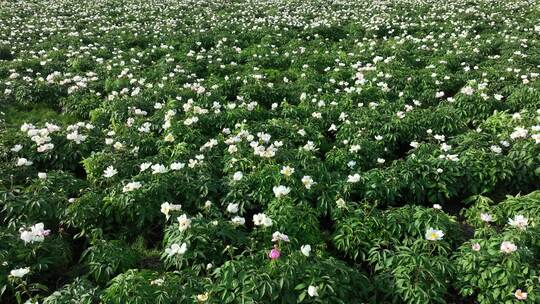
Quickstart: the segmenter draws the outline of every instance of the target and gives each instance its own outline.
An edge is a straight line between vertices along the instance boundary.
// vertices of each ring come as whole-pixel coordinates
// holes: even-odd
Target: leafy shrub
[[[85,184],[82,180],[75,178],[72,174],[60,171],[50,171],[45,179],[36,178],[25,188],[23,192],[17,191],[5,191],[0,202],[3,206],[3,210],[6,216],[5,220],[10,225],[14,226],[26,223],[45,222],[46,226],[50,227],[54,227],[58,225],[62,214],[68,204],[68,200],[73,197],[78,195],[79,191]]]
[[[455,285],[462,295],[475,297],[479,303],[515,303],[515,294],[518,289],[528,293],[528,300],[535,301],[538,297],[538,274],[536,268],[537,260],[532,251],[527,248],[530,243],[507,233],[501,236],[495,235],[486,239],[471,239],[460,247],[455,256],[456,268]],[[510,253],[501,252],[501,246],[505,242],[510,242],[517,245],[517,251]]]
[[[209,292],[212,303],[262,302],[283,303],[348,303],[356,301],[366,301],[369,297],[372,289],[371,284],[364,274],[333,258],[313,257],[306,257],[296,252],[269,264],[264,254],[258,254],[250,260],[244,261],[233,260],[225,262],[221,267],[215,270],[214,274],[215,280]],[[307,292],[309,285],[317,288],[318,298],[312,298]]]
[[[98,298],[97,293],[97,289],[87,280],[83,278],[76,278],[72,283],[67,284],[44,299],[43,304],[59,304],[72,303],[91,304],[96,303]]]
[[[337,249],[354,259],[365,260],[372,249],[377,248],[381,249],[388,248],[392,251],[395,246],[411,246],[420,239],[424,239],[427,229],[432,228],[440,229],[447,235],[440,243],[445,244],[437,247],[440,253],[447,253],[461,242],[462,238],[459,225],[454,218],[441,211],[434,208],[431,209],[417,206],[408,206],[382,211],[374,207],[364,205],[354,211],[346,217],[337,221],[336,231],[333,237],[333,241]]]
[[[482,303],[539,302],[538,294],[540,173],[540,68],[538,0],[375,1],[201,0],[116,1],[41,1],[3,1],[0,16],[0,240],[0,302],[5,303],[288,303]],[[513,242],[518,249],[507,254],[500,251],[504,241]],[[506,242],[502,251],[513,250]]]
[[[166,303],[193,303],[200,287],[200,282],[194,280],[195,276],[192,276],[187,273],[160,273],[148,270],[142,270],[132,269],[123,273],[112,279],[108,287],[104,290],[100,297],[101,303],[112,304],[131,303],[138,304],[157,303],[161,304]]]
[[[412,244],[412,246],[397,246],[394,250],[384,248],[376,247],[371,251],[370,262],[374,264],[376,273],[374,279],[382,298],[397,303],[423,303],[427,302],[440,303],[446,303],[447,294],[449,288],[448,283],[453,277],[455,270],[446,255],[450,253],[436,245],[431,244],[424,240],[419,240]],[[445,253],[439,254],[433,254],[434,251],[442,251]]]
[[[237,231],[232,223],[215,220],[211,221],[203,218],[192,218],[190,226],[187,230],[181,231],[177,224],[170,225],[165,229],[164,248],[169,248],[174,244],[180,245],[185,243],[188,251],[184,254],[169,255],[166,251],[162,255],[162,259],[166,267],[171,268],[175,268],[178,270],[191,269],[196,273],[203,272],[206,268],[208,263],[218,265],[222,264],[227,255],[232,255],[240,249],[242,245],[246,245],[246,234],[242,231]]]
[[[121,241],[116,240],[110,241],[106,241],[98,241],[84,252],[82,256],[83,263],[88,267],[89,273],[97,283],[103,284],[107,282],[116,275],[136,266],[140,258],[139,254],[133,249]]]

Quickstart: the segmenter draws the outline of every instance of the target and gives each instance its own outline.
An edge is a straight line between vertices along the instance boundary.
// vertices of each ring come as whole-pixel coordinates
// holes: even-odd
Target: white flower
[[[180,170],[184,168],[185,166],[185,164],[184,163],[174,162],[170,164],[170,170]]]
[[[311,251],[311,247],[308,243],[308,245],[302,245],[300,251],[301,249],[302,254],[307,257],[309,257]]]
[[[203,294],[198,294],[196,298],[197,298],[197,300],[201,303],[206,302],[208,299],[208,292],[207,292]]]
[[[152,280],[150,283],[150,285],[155,285],[160,286],[164,283],[164,279],[158,278],[159,279]]]
[[[106,178],[108,178],[112,177],[118,173],[118,171],[112,166],[108,166],[104,171],[103,176]]]
[[[493,222],[493,216],[491,214],[485,213],[481,213],[480,217],[482,221],[487,222]]]
[[[23,147],[22,145],[18,144],[17,144],[13,146],[10,150],[13,152],[19,152]]]
[[[266,217],[263,219],[263,223],[262,223],[264,227],[271,227],[273,223],[270,217],[266,216],[268,217]]]
[[[137,96],[140,92],[140,88],[138,87],[137,87],[131,92],[131,96]]]
[[[152,172],[152,174],[159,174],[168,172],[167,168],[164,165],[160,164],[155,164],[151,166]]]
[[[361,150],[361,146],[359,145],[351,145],[349,149],[349,152],[354,153],[356,153]]]
[[[188,219],[186,214],[184,214],[179,217],[177,217],[177,220],[179,224],[179,229],[180,231],[184,231],[188,229],[189,228],[191,224],[191,220],[189,218]]]
[[[47,173],[42,172],[38,172],[38,178],[41,179],[46,179],[47,177]]]
[[[521,289],[517,289],[514,294],[515,298],[519,300],[526,300],[528,296],[528,294],[527,292],[523,292]]]
[[[301,181],[304,185],[306,189],[311,189],[311,185],[312,187],[315,183],[316,184],[310,176],[304,176]]]
[[[433,208],[438,210],[442,210],[442,206],[439,204],[435,204],[434,203]]]
[[[181,205],[179,204],[171,204],[167,202],[165,202],[161,204],[161,209],[160,211],[165,215],[167,220],[170,218],[169,212],[172,211],[176,211],[181,210]]]
[[[263,213],[261,213],[253,215],[253,221],[255,226],[260,226],[269,227],[273,224],[271,219]]]
[[[461,88],[461,93],[465,94],[466,95],[472,95],[474,93],[474,89],[472,87],[468,86]]]
[[[335,124],[331,124],[331,125],[328,130],[329,131],[337,131],[337,128]]]
[[[357,173],[353,175],[349,175],[348,178],[347,182],[351,183],[355,183],[360,181],[360,175]]]
[[[48,150],[52,150],[54,148],[54,144],[50,143],[46,143],[48,144],[41,145],[37,147],[37,151],[41,153],[46,152]]]
[[[520,229],[523,230],[524,230],[527,228],[528,224],[528,219],[522,215],[516,215],[513,219],[509,219],[508,222],[509,225]]]
[[[275,231],[272,236],[272,242],[276,242],[280,241],[289,242],[289,237],[285,234],[278,232],[280,231]]]
[[[244,217],[236,216],[231,219],[231,220],[234,225],[244,225],[245,223],[245,219]]]
[[[25,245],[27,243],[42,242],[46,236],[48,236],[50,232],[50,230],[45,230],[44,228],[44,224],[42,223],[38,223],[30,227],[30,230],[25,230],[22,228],[19,230],[20,234],[20,239],[24,241]]]
[[[233,214],[238,212],[239,210],[239,205],[238,203],[234,204],[235,203],[229,203],[227,207],[227,212],[232,213],[233,213]]]
[[[271,137],[271,135],[266,133],[260,132],[258,134],[257,132],[257,137],[258,137],[266,143],[268,143],[270,141]]]
[[[500,250],[503,253],[508,254],[516,251],[517,250],[517,246],[513,243],[508,241],[505,241],[501,243]]]
[[[29,166],[33,164],[34,163],[30,161],[25,158],[19,158],[16,165],[20,167],[21,166]]]
[[[317,290],[318,288],[314,286],[310,285],[308,288],[308,295],[311,297],[317,297],[319,296]]]
[[[177,254],[179,255],[183,255],[187,250],[187,244],[185,243],[183,243],[180,245],[173,243],[170,248],[166,248],[165,251],[169,257]]]
[[[344,199],[340,198],[336,201],[336,203],[337,207],[341,209],[342,208],[346,208],[346,201]]]
[[[87,136],[80,134],[79,134],[77,130],[74,131],[66,135],[66,138],[69,140],[73,141],[77,144],[81,144],[82,142],[86,140]]]
[[[169,133],[169,134],[166,135],[164,139],[164,141],[169,142],[173,142],[175,139],[173,135]]]
[[[288,177],[292,175],[295,171],[295,169],[288,166],[283,166],[280,172],[280,173]]]
[[[234,181],[238,181],[242,179],[243,177],[243,173],[239,171],[238,171],[234,173],[233,178]]]
[[[451,150],[451,145],[449,145],[446,143],[442,143],[441,146],[441,150],[444,150],[442,151],[447,152]]]
[[[10,271],[10,275],[14,277],[18,277],[20,278],[24,276],[30,272],[30,268],[29,267],[25,267],[25,268],[14,269]]]
[[[428,228],[425,234],[425,238],[430,241],[435,241],[440,240],[444,237],[444,233],[440,230],[435,229],[430,227],[431,228]]]
[[[142,172],[146,170],[151,167],[152,163],[148,162],[144,162],[146,163],[142,163],[140,166],[140,171]]]
[[[290,193],[291,189],[288,187],[281,185],[280,185],[276,187],[273,187],[273,191],[275,195],[275,197],[279,198],[280,197],[285,196]]]
[[[502,148],[497,145],[492,145],[490,148],[491,151],[497,154],[500,154],[502,152]]]
[[[385,159],[381,158],[377,158],[377,162],[380,164],[384,164],[385,163]]]
[[[130,192],[134,190],[138,189],[142,187],[142,184],[139,182],[131,182],[127,184],[123,187],[123,192]]]
[[[528,130],[522,127],[515,127],[514,130],[514,132],[510,134],[510,137],[511,139],[524,138],[527,136],[528,132]]]
[[[444,159],[446,159],[452,161],[459,161],[459,158],[457,154],[448,154],[446,155],[440,155],[439,158]]]
[[[301,148],[307,151],[317,151],[318,149],[312,141],[307,141],[307,143]]]
[[[20,231],[20,239],[22,240],[26,243],[31,243],[39,240],[35,240],[34,237],[30,231],[29,231],[24,230]]]

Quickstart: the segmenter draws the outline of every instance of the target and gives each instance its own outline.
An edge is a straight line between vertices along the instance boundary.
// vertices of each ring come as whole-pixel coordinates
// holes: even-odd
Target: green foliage
[[[446,236],[439,244],[444,244],[435,247],[438,253],[447,254],[462,241],[459,225],[454,218],[439,210],[415,206],[409,206],[382,211],[370,206],[364,205],[337,221],[336,231],[332,239],[336,248],[355,260],[366,260],[369,252],[374,250],[384,254],[386,249],[392,251],[398,246],[412,246],[420,239],[424,239],[427,228],[435,228],[443,231]],[[379,262],[385,264],[384,260]]]
[[[84,252],[82,256],[83,263],[88,267],[88,273],[93,277],[94,281],[101,284],[105,284],[112,278],[118,274],[135,267],[140,259],[138,252],[134,250],[121,241],[115,240],[110,241],[98,241]]]
[[[0,303],[7,303],[401,303],[489,303],[538,302],[540,183],[540,25],[539,0],[372,1],[288,0],[179,0],[133,1],[21,0],[1,2],[0,20]]]
[[[45,179],[36,178],[30,182],[28,186],[22,191],[19,189],[10,189],[0,192],[1,197],[0,204],[2,205],[6,223],[10,226],[16,227],[24,223],[34,223],[40,221],[44,222],[49,227],[54,227],[58,225],[62,214],[68,204],[68,200],[74,196],[78,195],[78,190],[84,186],[84,181],[76,178],[70,173],[59,171],[50,171]]]
[[[455,285],[461,294],[467,296],[475,296],[479,303],[514,303],[515,299],[514,293],[519,289],[528,293],[528,301],[536,302],[538,298],[538,272],[536,267],[538,260],[529,248],[532,238],[516,237],[508,233],[502,235],[494,235],[486,239],[472,239],[462,245],[455,254],[456,268]],[[504,240],[514,243],[517,247],[517,251],[506,253],[501,252],[501,245]],[[473,246],[479,246],[476,251]]]
[[[215,280],[210,291],[211,303],[235,303],[242,302],[251,303],[255,302],[274,303],[348,303],[356,301],[363,302],[369,298],[371,290],[371,285],[367,277],[362,273],[332,258],[316,257],[306,257],[297,252],[276,261],[269,263],[262,253],[247,261],[234,260],[225,262],[222,267],[216,269],[213,275]],[[309,286],[317,287],[318,297],[313,298],[306,293]]]
[[[440,244],[432,244],[425,240],[418,240],[410,246],[399,246],[392,250],[376,247],[371,251],[370,261],[375,264],[376,273],[374,280],[383,297],[395,303],[424,303],[428,302],[437,303],[446,303],[446,299],[449,287],[447,282],[452,279],[454,274],[454,267],[449,262],[447,255],[446,248],[440,248]],[[445,252],[442,254],[433,254],[441,251]]]
[[[194,280],[195,276],[190,276],[189,273],[171,273],[173,272],[160,273],[148,270],[142,270],[132,269],[123,273],[112,279],[109,286],[104,290],[100,297],[101,303],[112,304],[132,303],[136,304],[159,303],[157,304],[172,303],[192,303],[195,301],[196,291],[199,287],[201,282]]]
[[[209,221],[203,218],[195,218],[191,220],[191,226],[185,231],[180,231],[178,224],[169,225],[165,230],[164,244],[164,248],[169,248],[174,244],[180,245],[186,243],[188,250],[185,254],[168,255],[165,251],[162,255],[162,259],[166,268],[176,268],[177,270],[192,269],[194,273],[204,272],[207,267],[207,264],[218,265],[222,264],[226,258],[235,255],[247,242],[245,233],[241,231],[236,231],[235,227],[232,223],[221,222],[217,220]]]
[[[87,280],[83,278],[77,278],[72,282],[65,285],[60,289],[55,291],[50,295],[44,299],[43,304],[62,304],[71,303],[92,304],[97,302],[98,298],[97,294],[97,289]]]

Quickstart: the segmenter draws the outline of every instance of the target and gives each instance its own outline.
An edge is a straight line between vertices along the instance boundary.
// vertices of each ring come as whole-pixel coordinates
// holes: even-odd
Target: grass
[[[5,114],[5,123],[8,128],[17,128],[24,123],[41,124],[47,122],[53,122],[57,124],[62,124],[66,125],[75,123],[77,121],[76,117],[65,113],[60,113],[45,105],[33,104],[31,105],[18,105],[8,106],[4,112]]]

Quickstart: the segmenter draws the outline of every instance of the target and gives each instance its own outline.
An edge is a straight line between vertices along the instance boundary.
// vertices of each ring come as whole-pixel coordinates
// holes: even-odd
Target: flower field
[[[540,303],[540,2],[536,0],[395,0],[389,1],[351,0],[133,0],[0,0],[0,303],[164,304],[187,303],[421,303]]]

